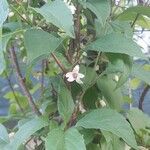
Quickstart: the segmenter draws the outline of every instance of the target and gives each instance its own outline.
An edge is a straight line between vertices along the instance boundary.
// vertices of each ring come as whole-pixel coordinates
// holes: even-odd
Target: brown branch
[[[25,115],[25,113],[21,105],[17,96],[16,95],[13,87],[10,79],[8,76],[7,72],[5,70],[4,73],[8,82],[10,88],[14,96],[14,98],[19,108],[23,115]]]
[[[42,66],[41,64],[42,71],[41,69],[42,74],[41,81],[41,96],[43,96],[44,90],[44,79],[45,65],[45,60],[42,60]]]
[[[80,49],[80,32],[81,28],[80,21],[80,14],[81,8],[79,4],[77,4],[76,12],[75,15],[76,13],[75,26],[75,37],[76,35],[75,43],[77,51],[76,60],[77,60],[79,55]]]
[[[28,89],[25,84],[23,76],[22,76],[18,62],[15,51],[15,47],[13,45],[13,47],[9,49],[10,55],[11,60],[13,65],[16,72],[17,77],[21,88],[24,94],[27,98],[32,110],[35,114],[39,116],[40,114],[41,116],[41,114],[34,102],[34,101]]]
[[[55,61],[63,72],[65,74],[67,71],[63,65],[58,59],[55,55],[56,54],[52,53],[51,54]]]
[[[143,111],[143,105],[144,99],[150,88],[150,86],[148,84],[144,89],[141,95],[139,102],[139,109]]]

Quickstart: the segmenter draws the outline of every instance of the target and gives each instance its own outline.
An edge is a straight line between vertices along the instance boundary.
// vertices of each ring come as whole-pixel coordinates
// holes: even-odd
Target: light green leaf
[[[132,129],[130,125],[122,115],[111,109],[108,109],[105,108],[101,109],[97,109],[90,112],[77,122],[76,126],[80,126],[84,128],[91,129],[100,129],[106,131],[108,131],[122,138],[127,144],[136,149],[138,149],[137,147],[137,143],[136,143],[134,134]]]
[[[142,112],[142,111],[136,108],[133,108],[128,112],[127,117],[129,120],[136,133],[139,135],[142,135],[142,129],[145,130],[149,130],[145,128],[150,128],[150,117]]]
[[[105,131],[101,131],[105,139],[105,140],[106,141],[102,142],[101,143],[102,150],[118,150],[125,149],[125,142],[122,140],[117,136],[109,132]]]
[[[124,11],[122,11],[124,12],[120,14],[118,18],[120,20],[134,20],[135,19],[137,14],[145,15],[146,16],[150,17],[150,10],[149,6],[133,6],[135,7],[131,7],[127,9]]]
[[[97,85],[98,87],[101,91],[106,100],[110,106],[110,107],[115,109],[119,111],[121,110],[124,100],[123,102],[123,98],[120,88],[116,89],[116,84],[111,78],[106,76],[102,76],[97,82]]]
[[[5,69],[6,65],[6,64],[3,51],[2,40],[2,29],[0,26],[0,74],[2,74]]]
[[[61,79],[60,84],[58,91],[58,110],[66,125],[69,120],[74,110],[74,104],[71,93],[67,88],[65,84],[64,84],[62,80]]]
[[[88,50],[99,51],[104,52],[119,53],[126,54],[130,56],[142,57],[144,58],[146,57],[142,52],[140,48],[132,39],[128,38],[127,39],[124,35],[117,33],[110,33],[112,34],[108,34],[87,45],[86,50]]]
[[[73,38],[75,37],[74,30],[73,15],[72,16],[71,11],[62,0],[56,0],[50,3],[47,3],[39,9],[40,8],[34,8],[34,10],[38,13],[39,13],[45,18],[47,22],[49,22],[53,24],[59,28],[64,30],[67,34],[68,35]]]
[[[5,126],[4,127],[1,123],[0,125],[0,143],[4,142],[5,143],[9,143],[9,137],[6,129]]]
[[[149,29],[150,29],[150,18],[149,18],[145,16],[140,16],[138,20],[137,19],[136,24],[144,28]]]
[[[103,24],[105,24],[106,21],[110,14],[111,9],[110,6],[109,0],[87,0],[86,2],[84,1],[80,1],[81,4],[85,7],[91,10],[97,17],[99,21]]]
[[[81,134],[76,130],[78,129],[73,128],[68,129],[66,132],[65,132],[60,129],[55,129],[51,131],[48,135],[46,139],[45,146],[46,144],[46,150],[86,150],[83,138]]]
[[[25,46],[27,50],[27,54],[29,62],[30,62],[38,58],[43,55],[47,55],[47,56],[52,52],[57,49],[57,48],[60,44],[62,41],[62,39],[59,39],[48,33],[39,29],[30,29],[32,30],[27,30],[24,35]]]
[[[132,69],[132,73],[131,74],[137,78],[141,80],[150,85],[150,71],[147,71],[143,69],[143,67],[137,64],[134,64]]]
[[[2,27],[2,25],[7,18],[9,11],[9,7],[7,1],[8,0],[0,0],[0,27]]]
[[[36,118],[32,120],[31,120],[20,127],[18,131],[16,133],[14,138],[10,144],[6,147],[6,149],[17,150],[20,145],[32,135],[37,131],[41,129],[46,126],[48,126],[48,124],[47,120],[46,120],[42,118]]]

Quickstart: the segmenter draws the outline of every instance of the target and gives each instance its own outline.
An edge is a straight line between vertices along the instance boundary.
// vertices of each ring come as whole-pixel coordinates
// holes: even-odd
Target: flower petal
[[[74,80],[73,76],[71,76],[66,80],[69,82],[73,82],[75,79]]]
[[[86,76],[84,74],[80,73],[78,73],[78,77],[80,78],[84,78]]]
[[[76,80],[77,83],[82,84],[84,83],[80,80],[79,76]]]
[[[77,65],[73,68],[72,72],[78,73],[79,71],[79,65]]]
[[[71,77],[73,73],[71,72],[67,72],[69,73],[66,73],[65,77],[66,75],[66,79],[67,78]]]

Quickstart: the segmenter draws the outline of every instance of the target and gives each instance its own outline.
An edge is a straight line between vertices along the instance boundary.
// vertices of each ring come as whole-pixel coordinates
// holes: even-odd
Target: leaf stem
[[[139,17],[140,14],[137,14],[132,24],[131,25],[132,29],[133,28],[136,22]]]
[[[63,72],[65,74],[67,71],[63,65],[58,59],[54,53],[51,53],[51,54],[55,61]]]

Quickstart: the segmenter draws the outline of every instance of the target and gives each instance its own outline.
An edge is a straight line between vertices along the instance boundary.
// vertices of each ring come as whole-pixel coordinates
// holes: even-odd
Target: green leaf
[[[128,38],[121,34],[117,33],[110,33],[112,34],[108,34],[87,45],[86,50],[88,50],[99,51],[104,52],[119,53],[126,54],[130,56],[142,57],[144,58],[146,57],[142,52],[140,48],[132,39]]]
[[[110,6],[109,0],[87,0],[86,2],[84,1],[80,1],[81,4],[85,7],[91,10],[97,17],[99,21],[103,24],[105,24],[106,21],[110,14],[111,9]]]
[[[96,101],[98,101],[98,92],[99,92],[95,86],[90,87],[92,88],[87,89],[83,97],[83,101],[82,99],[83,105],[84,105],[86,109],[91,109],[96,108]]]
[[[149,130],[145,128],[149,128],[150,130],[150,117],[142,112],[142,111],[136,108],[133,108],[128,112],[127,117],[135,131],[138,135],[142,135],[142,129],[145,130]]]
[[[141,80],[150,85],[150,71],[143,70],[145,69],[141,66],[137,64],[134,64],[132,68],[132,73],[131,74],[137,78]]]
[[[0,148],[2,148],[5,144],[9,143],[9,137],[6,129],[5,126],[4,127],[1,123],[0,125]]]
[[[27,54],[29,62],[33,61],[33,60],[37,59],[41,56],[44,55],[48,55],[52,52],[57,49],[57,48],[60,44],[62,41],[62,39],[59,39],[55,37],[47,32],[43,31],[39,29],[30,29],[32,30],[27,30],[24,35],[24,38],[25,46],[27,50]]]
[[[106,67],[106,72],[115,73],[120,73],[119,78],[119,80],[117,82],[116,88],[119,88],[120,87],[127,81],[132,69],[132,60],[130,56],[123,54],[113,54],[110,53],[106,54],[109,59],[111,63],[109,63],[107,69]]]
[[[115,109],[119,111],[121,110],[123,103],[123,99],[122,95],[121,90],[120,88],[116,89],[116,84],[111,78],[106,76],[102,76],[97,82],[97,85],[99,89],[100,89],[107,102],[109,103],[110,107]]]
[[[92,86],[94,82],[95,85],[94,80],[96,82],[95,78],[96,79],[97,78],[97,74],[95,70],[93,68],[89,67],[87,67],[81,66],[81,70],[80,68],[82,74],[83,73],[85,76],[82,80],[84,84],[81,84],[83,91],[86,91],[90,86],[91,88],[91,84]]]
[[[58,110],[66,125],[69,120],[74,110],[74,104],[71,93],[67,88],[65,84],[64,84],[62,80],[60,80],[60,85],[58,91]]]
[[[101,148],[99,144],[95,144],[91,143],[87,145],[87,150],[101,150]]]
[[[48,122],[45,119],[41,118],[36,118],[32,120],[31,120],[20,127],[18,131],[16,133],[14,138],[11,143],[7,146],[7,149],[16,150],[17,150],[20,145],[32,135],[37,131],[41,129],[46,126],[48,126]]]
[[[105,142],[101,142],[101,144],[102,150],[118,150],[125,149],[125,145],[124,141],[123,141],[117,136],[109,132],[105,131],[101,131],[105,139]]]
[[[8,0],[0,0],[0,27],[2,27],[2,25],[7,18],[7,17],[9,13],[9,7],[7,1]]]
[[[81,135],[82,134],[86,145],[92,142],[95,136],[95,130],[85,129],[81,129],[83,130],[80,130]]]
[[[150,18],[149,18],[145,16],[141,16],[137,19],[136,24],[144,28],[149,29],[150,29]]]
[[[135,19],[137,14],[146,15],[144,16],[150,17],[150,10],[149,6],[133,6],[135,7],[131,7],[127,9],[124,11],[122,11],[124,12],[120,14],[118,18],[120,20],[134,20]]]
[[[2,29],[0,26],[0,76],[2,74],[5,69],[6,65],[5,58],[4,57],[3,48],[2,43],[3,45],[2,38]]]
[[[56,0],[50,3],[47,3],[39,9],[40,8],[34,8],[34,10],[38,13],[39,13],[45,18],[47,22],[49,22],[53,24],[59,28],[64,30],[67,34],[68,35],[73,38],[75,37],[74,30],[73,15],[72,15],[70,10],[62,0]]]
[[[47,137],[46,140],[45,144],[46,150],[86,150],[83,138],[81,134],[76,130],[78,129],[72,128],[69,129],[65,132],[60,129],[55,129],[50,132]]]
[[[97,109],[90,112],[77,122],[76,126],[79,127],[81,127],[89,129],[100,129],[106,131],[108,131],[122,138],[127,144],[136,149],[138,149],[137,147],[137,143],[136,143],[134,134],[132,129],[130,125],[122,115],[113,110],[104,108],[102,109]]]

